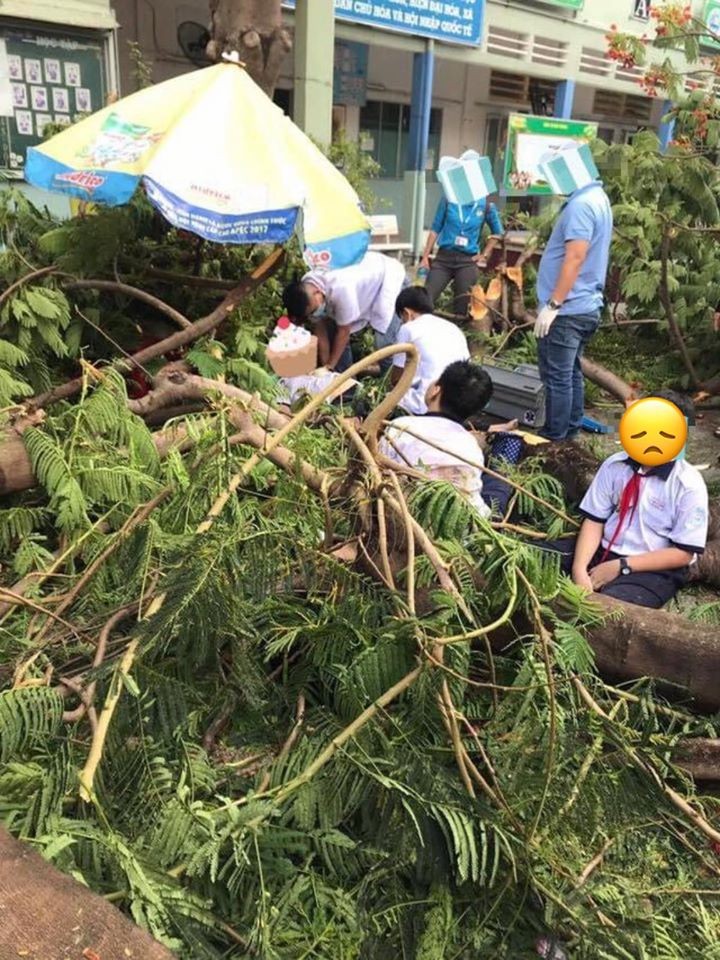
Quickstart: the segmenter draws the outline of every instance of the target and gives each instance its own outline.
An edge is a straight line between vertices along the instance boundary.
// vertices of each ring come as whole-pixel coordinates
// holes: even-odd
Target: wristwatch
[[[562,303],[551,298],[548,302],[548,306],[553,310],[558,310],[562,307]]]
[[[621,575],[628,575],[632,573],[632,570],[626,558],[622,557],[620,560],[620,571]]]

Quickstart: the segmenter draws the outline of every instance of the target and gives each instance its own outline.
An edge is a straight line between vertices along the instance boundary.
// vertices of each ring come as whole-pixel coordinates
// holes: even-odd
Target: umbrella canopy
[[[352,186],[313,143],[269,99],[238,64],[224,62],[142,90],[90,116],[28,152],[24,176],[33,185],[95,203],[118,205],[129,201],[141,180],[151,201],[173,225],[212,241],[227,243],[281,243],[288,240],[301,220],[308,263],[315,267],[336,268],[359,261],[369,244],[369,226]]]

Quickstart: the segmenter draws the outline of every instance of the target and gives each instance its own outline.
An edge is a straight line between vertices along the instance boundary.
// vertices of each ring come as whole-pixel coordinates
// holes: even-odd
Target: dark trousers
[[[454,303],[453,312],[458,316],[467,316],[469,311],[469,294],[471,289],[478,281],[480,274],[480,270],[470,254],[449,249],[440,249],[433,261],[425,285],[434,305],[449,283],[453,282]]]
[[[660,608],[675,596],[677,592],[687,581],[687,567],[669,571],[634,572],[627,575],[621,575],[601,588],[599,592],[607,596],[643,607]],[[567,574],[571,574],[576,542],[576,536],[535,544],[542,549],[551,550],[561,554],[561,570]],[[589,565],[589,570],[603,561],[604,548],[600,547],[596,552]],[[620,555],[610,552],[606,560],[620,560]],[[628,557],[630,564],[633,558]]]
[[[509,500],[513,492],[513,488],[505,481],[484,473],[483,478],[481,496],[485,503],[492,509],[494,514],[501,517],[505,514]],[[498,467],[493,465],[494,470]]]
[[[538,340],[538,364],[546,395],[546,410],[545,423],[540,435],[552,440],[573,439],[580,429],[584,413],[584,381],[580,362],[586,345],[599,327],[599,313],[574,316],[568,315],[557,316],[547,336]]]

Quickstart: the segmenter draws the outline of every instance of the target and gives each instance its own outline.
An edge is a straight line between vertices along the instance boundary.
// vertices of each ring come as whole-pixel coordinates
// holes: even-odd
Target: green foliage
[[[340,130],[333,138],[333,142],[325,151],[328,158],[342,173],[357,193],[364,210],[371,211],[377,204],[377,199],[368,181],[378,177],[382,167],[371,156],[362,150],[357,142],[348,138],[345,130]]]
[[[635,136],[631,145],[606,147],[598,143],[596,154],[601,173],[613,205],[615,229],[612,251],[612,264],[630,317],[661,319],[653,336],[667,331],[667,316],[661,288],[663,253],[663,240],[667,236],[667,290],[679,328],[689,343],[691,355],[701,373],[714,373],[708,353],[713,334],[709,320],[720,298],[720,284],[717,280],[720,265],[714,235],[707,229],[717,226],[720,219],[717,197],[720,186],[716,166],[703,157],[660,155],[656,135],[644,132]]]
[[[288,436],[290,450],[343,484],[328,499],[311,493],[299,476],[261,462],[237,488],[208,532],[195,532],[252,451],[232,443],[227,400],[215,395],[208,411],[182,418],[189,448],[159,457],[151,429],[128,409],[126,380],[106,362],[150,332],[167,334],[155,311],[121,296],[69,289],[64,276],[47,274],[16,288],[3,313],[0,368],[30,387],[39,368],[50,385],[80,374],[80,397],[53,405],[22,435],[39,485],[5,500],[0,515],[0,561],[5,588],[30,573],[27,600],[3,603],[0,625],[0,818],[14,833],[36,845],[48,860],[112,901],[186,960],[254,956],[267,960],[531,958],[539,933],[556,930],[574,960],[713,957],[717,941],[713,853],[657,786],[666,781],[713,820],[718,800],[692,791],[668,760],[678,737],[717,735],[713,719],[656,709],[661,699],[646,683],[635,685],[628,700],[597,679],[585,629],[599,616],[558,570],[557,558],[479,519],[447,483],[420,483],[408,495],[410,513],[434,541],[438,560],[463,599],[440,588],[436,567],[419,549],[413,571],[395,570],[395,590],[382,585],[367,557],[350,567],[322,547],[329,528],[342,543],[377,515],[374,492],[331,413]],[[160,225],[142,197],[126,208],[58,225],[19,197],[9,204],[0,194],[0,226],[7,249],[0,257],[0,274],[7,286],[28,273],[24,260],[93,276],[120,276],[146,286],[193,319],[211,310],[223,293],[162,276],[231,280],[247,272],[265,253],[214,249]],[[195,371],[271,397],[276,386],[264,363],[263,343],[279,307],[280,276],[234,313],[213,339],[196,342],[183,358]],[[512,474],[527,490],[516,498],[523,521],[553,536],[562,531],[563,491],[537,468],[522,467]],[[80,802],[77,781],[93,741],[93,723],[60,678],[80,683],[100,712],[111,688],[121,690],[94,782],[94,803]],[[462,747],[478,771],[470,794],[459,773],[455,752]],[[579,697],[574,682],[579,675],[610,719],[602,722]],[[404,527],[389,517],[387,548],[401,562]],[[138,642],[131,669],[120,684],[116,670],[130,640]],[[658,773],[658,782],[628,761],[634,750]],[[578,881],[610,839],[602,865]],[[710,603],[700,613],[711,623],[718,613]],[[439,705],[448,690],[453,713]]]

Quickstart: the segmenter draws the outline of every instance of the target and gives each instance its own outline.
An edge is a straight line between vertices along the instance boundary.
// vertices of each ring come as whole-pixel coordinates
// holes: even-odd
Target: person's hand
[[[716,333],[720,333],[720,311],[715,311],[713,318],[713,328]]]
[[[487,432],[490,433],[496,433],[511,432],[517,429],[519,425],[518,419],[514,419],[505,423],[495,424],[489,426]]]
[[[429,255],[423,255],[418,264],[418,269],[430,270],[430,260]]]
[[[591,577],[586,568],[580,567],[573,567],[572,572],[572,579],[575,584],[589,592],[593,592],[594,588]]]
[[[558,310],[553,308],[546,304],[538,313],[535,323],[534,330],[534,334],[536,338],[543,338],[549,333],[550,329],[558,314]]]
[[[589,576],[594,590],[597,591],[621,575],[620,560],[607,561],[596,566],[590,571]]]

